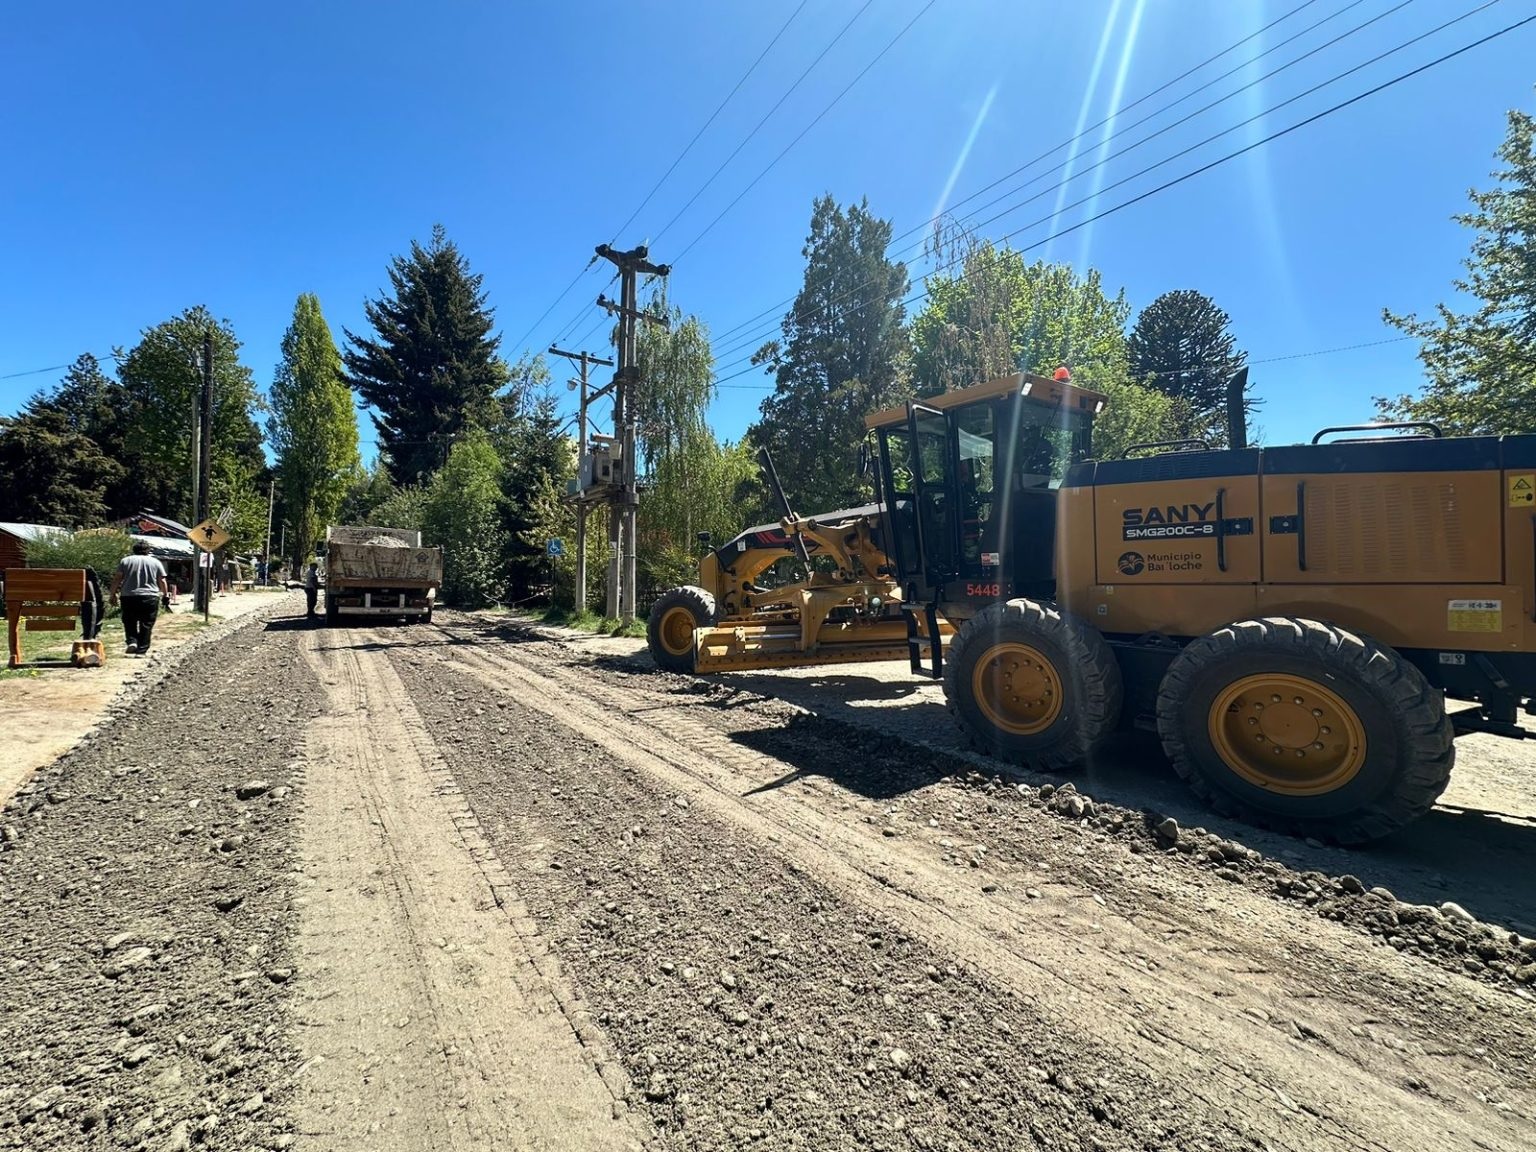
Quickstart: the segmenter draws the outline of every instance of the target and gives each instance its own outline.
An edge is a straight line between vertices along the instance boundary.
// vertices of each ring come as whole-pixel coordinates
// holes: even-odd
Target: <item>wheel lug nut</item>
[[[1257,725],[1258,721],[1256,717],[1249,717],[1247,722],[1251,726]]]
[[[1300,696],[1296,696],[1293,703],[1299,706],[1304,704],[1304,699]]]
[[[1315,742],[1312,746],[1314,750],[1323,751],[1325,746],[1320,742]]]
[[[1294,755],[1298,758],[1304,758],[1305,754],[1304,750],[1297,749]]]
[[[1320,708],[1313,708],[1311,711],[1314,718],[1319,718],[1324,714]]]
[[[1319,731],[1323,735],[1327,735],[1331,734],[1331,728],[1327,726],[1322,726]]]
[[[1281,702],[1282,698],[1279,694],[1272,694],[1271,698],[1271,702],[1276,703]]]

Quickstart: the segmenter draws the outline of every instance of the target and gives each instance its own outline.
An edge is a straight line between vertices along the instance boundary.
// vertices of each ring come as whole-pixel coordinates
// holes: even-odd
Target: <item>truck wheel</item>
[[[707,627],[714,623],[716,610],[713,595],[698,586],[681,586],[667,591],[655,602],[648,617],[647,636],[649,650],[658,668],[664,671],[683,673],[692,672],[694,667],[694,637],[696,629]]]
[[[327,595],[324,607],[324,620],[327,628],[333,628],[338,626],[339,613],[335,604],[334,604]]]
[[[944,687],[949,710],[980,750],[1044,770],[1061,770],[1085,762],[1118,722],[1122,701],[1121,674],[1113,654],[1098,632],[1081,620],[1049,604],[1026,599],[1017,599],[990,605],[964,624],[952,641],[945,666]]]
[[[1160,688],[1157,715],[1162,744],[1177,773],[1217,811],[1294,834],[1358,845],[1381,837],[1426,813],[1447,785],[1454,760],[1453,730],[1440,695],[1414,666],[1386,645],[1314,620],[1279,617],[1237,622],[1188,644],[1171,665]]]

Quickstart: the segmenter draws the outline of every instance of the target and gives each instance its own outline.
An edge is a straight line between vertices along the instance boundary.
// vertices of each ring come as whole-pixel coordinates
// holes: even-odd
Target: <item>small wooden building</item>
[[[42,536],[53,534],[67,534],[67,530],[52,526],[5,522],[0,522],[0,573],[6,569],[24,567],[26,563],[25,555],[27,543]]]

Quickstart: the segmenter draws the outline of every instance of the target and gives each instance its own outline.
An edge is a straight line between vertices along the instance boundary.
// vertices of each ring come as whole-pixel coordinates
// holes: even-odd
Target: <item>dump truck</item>
[[[1388,835],[1429,810],[1449,782],[1457,736],[1477,732],[1524,739],[1523,717],[1536,714],[1536,435],[1445,437],[1431,424],[1375,424],[1324,428],[1308,444],[1218,450],[1198,441],[1133,446],[1114,460],[1094,457],[1091,434],[1106,397],[1062,380],[1022,372],[871,415],[880,541],[913,672],[942,680],[950,714],[975,745],[990,754],[1041,770],[1066,771],[1092,760],[1117,727],[1155,730],[1177,774],[1215,810],[1290,832],[1353,845]],[[726,626],[750,636],[751,622],[719,621],[695,631],[696,664]],[[799,664],[821,663],[825,650],[806,648]],[[781,646],[773,664],[792,662]]]
[[[443,549],[422,546],[419,531],[371,526],[330,526],[326,534],[324,588],[324,615],[328,626],[337,626],[344,618],[363,617],[430,622],[443,575]]]

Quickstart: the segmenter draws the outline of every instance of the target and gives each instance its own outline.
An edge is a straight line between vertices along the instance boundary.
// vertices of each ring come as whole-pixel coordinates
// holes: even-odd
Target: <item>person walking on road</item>
[[[150,649],[152,634],[162,599],[169,605],[169,584],[166,570],[160,560],[150,555],[148,542],[140,540],[133,544],[131,553],[120,561],[112,582],[110,594],[112,605],[121,605],[121,616],[127,640],[126,649],[127,654],[145,655]]]
[[[306,571],[304,584],[307,607],[307,616],[311,621],[317,618],[316,608],[319,588],[318,564],[311,560]]]

